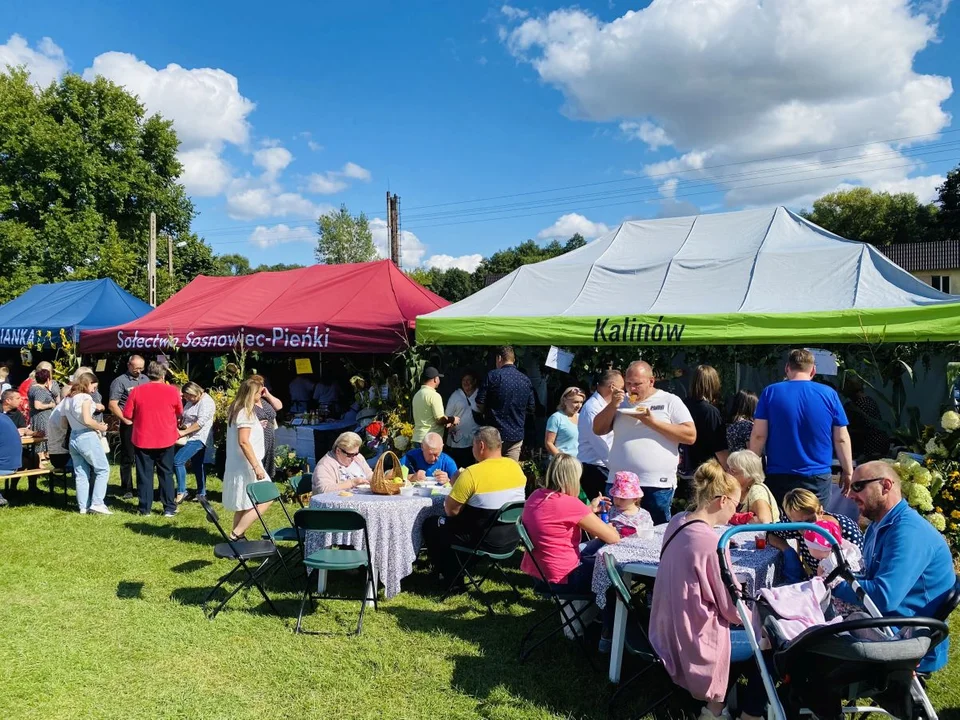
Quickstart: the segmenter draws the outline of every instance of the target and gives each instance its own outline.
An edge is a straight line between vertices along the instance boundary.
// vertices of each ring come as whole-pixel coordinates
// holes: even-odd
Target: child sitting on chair
[[[614,508],[610,514],[609,521],[618,532],[623,539],[634,535],[652,539],[654,526],[651,515],[640,507],[640,501],[643,495],[638,476],[634,472],[620,471],[615,474],[613,485],[610,492]]]

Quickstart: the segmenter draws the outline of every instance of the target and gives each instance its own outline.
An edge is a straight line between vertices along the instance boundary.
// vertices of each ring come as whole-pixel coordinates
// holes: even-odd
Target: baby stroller
[[[948,627],[943,621],[931,618],[884,617],[853,576],[836,540],[826,531],[812,524],[793,523],[789,524],[737,526],[725,531],[717,545],[722,577],[736,604],[754,654],[768,698],[768,719],[781,720],[812,716],[825,720],[855,714],[874,712],[903,720],[937,720],[937,716],[915,670],[923,657],[947,637]],[[789,640],[785,639],[781,622],[771,606],[761,597],[745,597],[737,586],[727,560],[726,551],[732,537],[740,532],[775,531],[816,531],[830,543],[838,567],[825,579],[828,586],[838,577],[850,584],[866,611],[862,618],[811,627]],[[754,606],[771,646],[772,662],[766,661],[755,632],[748,603]],[[836,617],[828,593],[821,606],[828,621]],[[878,707],[857,706],[856,699],[870,697]]]

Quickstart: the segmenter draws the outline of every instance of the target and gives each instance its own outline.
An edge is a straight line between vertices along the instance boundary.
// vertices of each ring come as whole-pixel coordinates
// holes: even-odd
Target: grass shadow
[[[171,568],[172,571],[179,574],[191,573],[209,566],[213,563],[208,560],[202,560],[196,559],[181,563]]]
[[[260,595],[255,587],[251,585],[245,588],[232,598],[224,608],[220,610],[220,614],[230,611],[242,612],[254,615],[274,617],[289,626],[291,620],[295,621],[300,601],[291,597],[282,597],[268,591],[271,600],[281,615],[278,617]],[[236,586],[229,583],[226,589],[222,587],[207,601],[212,586],[178,588],[171,593],[170,599],[182,605],[201,608],[207,613],[219,604]],[[256,605],[249,605],[251,597],[258,601]]]
[[[140,581],[119,581],[117,588],[116,595],[118,599],[143,599],[143,592],[144,582]]]
[[[213,545],[223,541],[219,535],[204,528],[179,526],[171,524],[155,525],[144,522],[128,522],[124,525],[130,530],[138,534],[174,540],[181,542],[210,546],[212,551]]]

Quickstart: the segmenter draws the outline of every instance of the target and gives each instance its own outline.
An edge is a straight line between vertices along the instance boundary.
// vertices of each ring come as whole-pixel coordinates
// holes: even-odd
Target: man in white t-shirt
[[[653,370],[647,362],[634,361],[625,372],[625,391],[614,390],[609,404],[594,419],[593,430],[598,435],[614,432],[608,463],[611,478],[617,471],[630,471],[637,474],[644,494],[640,506],[649,512],[656,525],[668,522],[671,516],[671,505],[677,482],[677,468],[679,460],[679,444],[692,444],[696,439],[696,430],[691,414],[681,399],[675,395],[655,388]]]
[[[593,423],[596,416],[610,403],[614,391],[624,389],[624,379],[622,373],[615,369],[608,369],[600,375],[595,392],[589,397],[580,410],[578,421],[578,458],[582,464],[581,487],[589,499],[595,498],[598,493],[603,493],[608,481],[608,463],[610,450],[613,440],[613,434],[597,435],[593,432]]]

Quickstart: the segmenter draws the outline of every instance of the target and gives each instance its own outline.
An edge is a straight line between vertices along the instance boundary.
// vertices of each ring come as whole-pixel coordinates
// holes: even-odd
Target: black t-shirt
[[[16,408],[5,413],[13,422],[17,429],[22,429],[27,427],[27,423],[23,414]]]
[[[726,428],[719,410],[713,405],[704,400],[685,399],[684,401],[690,412],[696,428],[697,438],[693,445],[687,446],[688,470],[692,472],[703,463],[710,459],[719,451],[727,450]]]

